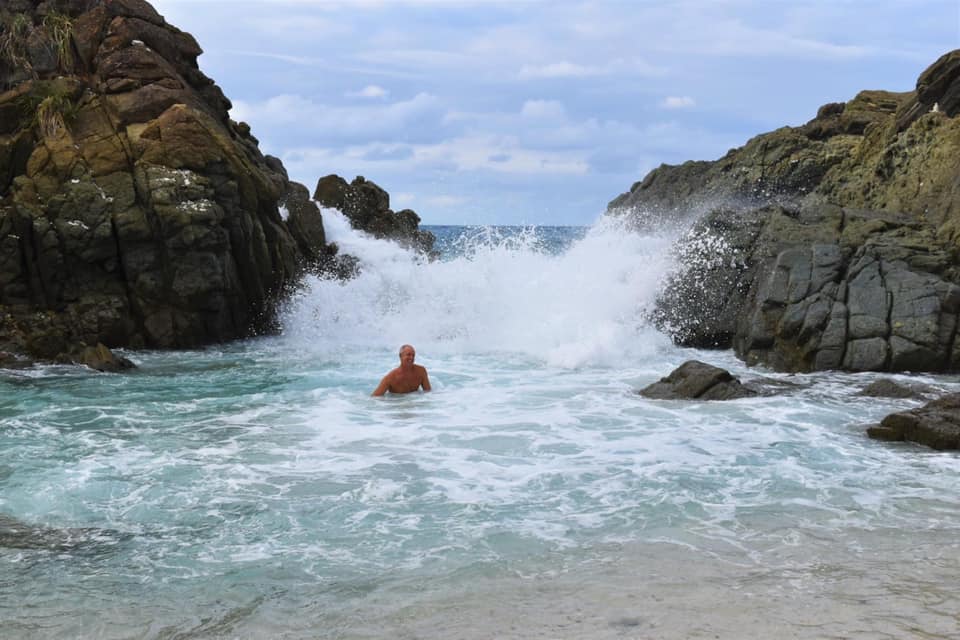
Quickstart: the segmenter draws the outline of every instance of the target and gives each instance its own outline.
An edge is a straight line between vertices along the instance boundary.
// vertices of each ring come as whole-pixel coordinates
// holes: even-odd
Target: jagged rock
[[[315,200],[325,207],[339,209],[348,219],[352,227],[369,233],[379,238],[388,238],[426,254],[432,254],[435,237],[431,232],[418,229],[420,218],[415,212],[409,209],[393,212],[390,208],[389,194],[379,186],[361,176],[357,177],[350,183],[338,175],[329,175],[319,179],[313,196]]]
[[[610,214],[631,215],[641,225],[667,211],[673,219],[699,216],[676,247],[678,268],[667,280],[650,317],[680,344],[699,347],[733,348],[744,361],[790,371],[841,369],[860,371],[947,371],[960,369],[960,351],[956,339],[960,306],[960,275],[956,247],[960,241],[960,119],[960,52],[951,52],[923,73],[915,93],[862,92],[850,102],[825,105],[810,123],[761,135],[716,161],[661,167],[611,203]],[[912,104],[927,105],[931,108],[903,119]]]
[[[652,318],[681,344],[700,347],[732,347],[748,364],[763,364],[787,371],[842,369],[857,371],[942,371],[960,368],[955,342],[960,295],[949,252],[935,243],[932,232],[900,215],[815,206],[796,210],[774,205],[742,213],[718,210],[699,221],[685,243],[679,270],[669,278]]]
[[[900,109],[897,119],[897,129],[902,132],[922,115],[935,110],[945,113],[948,117],[953,117],[960,113],[960,50],[947,53],[922,73],[917,82],[915,95]]]
[[[888,441],[908,441],[924,445],[939,450],[947,450],[960,449],[960,393],[953,393],[932,401],[920,408],[891,414],[884,418],[880,424],[868,428],[867,433],[871,438]]]
[[[743,385],[734,376],[724,369],[693,360],[684,363],[664,378],[642,389],[637,393],[652,399],[687,399],[710,400],[726,400],[756,396],[757,392]]]
[[[109,347],[181,348],[243,337],[273,328],[276,304],[305,271],[349,273],[351,261],[326,242],[320,210],[310,202],[306,187],[290,182],[279,160],[262,156],[248,126],[229,120],[230,102],[196,64],[201,50],[194,38],[169,24],[143,0],[63,0],[41,3],[16,1],[0,6],[0,29],[7,42],[0,66],[0,349],[46,360],[75,358],[71,345],[101,343]],[[51,16],[68,27],[69,38],[60,44],[49,26]]]

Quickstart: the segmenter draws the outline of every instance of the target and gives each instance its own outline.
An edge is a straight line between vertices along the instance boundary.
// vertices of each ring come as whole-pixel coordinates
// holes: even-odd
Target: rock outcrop
[[[945,55],[921,75],[915,92],[864,91],[850,102],[825,105],[810,123],[761,135],[717,161],[660,167],[610,204],[610,213],[633,216],[640,224],[700,216],[677,247],[678,268],[665,285],[652,318],[680,344],[702,347],[732,348],[746,361],[789,371],[840,369],[856,371],[951,371],[960,369],[960,345],[956,345],[960,293],[957,251],[960,244],[960,50]]]
[[[639,394],[652,399],[727,400],[757,396],[756,391],[744,385],[726,370],[700,361],[692,360],[684,363],[664,378],[640,390]]]
[[[325,207],[338,209],[347,217],[353,228],[369,233],[375,237],[391,239],[403,245],[425,254],[432,254],[435,237],[431,232],[419,229],[420,217],[412,210],[406,209],[396,212],[390,209],[389,194],[376,184],[359,175],[350,184],[340,176],[333,174],[319,179],[313,196],[314,200]]]
[[[326,242],[321,213],[306,187],[290,181],[280,161],[261,153],[248,125],[229,119],[230,102],[196,64],[201,50],[194,38],[169,24],[144,0],[11,0],[0,5],[0,349],[43,359],[75,360],[90,345],[141,348],[186,348],[248,336],[273,328],[275,305],[305,271],[351,273],[351,262],[336,255],[336,248]],[[400,215],[408,228],[419,222],[415,215]]]
[[[952,393],[932,401],[919,408],[889,415],[883,419],[879,425],[868,428],[867,433],[871,438],[887,441],[909,441],[939,450],[951,450],[960,449],[960,393]]]

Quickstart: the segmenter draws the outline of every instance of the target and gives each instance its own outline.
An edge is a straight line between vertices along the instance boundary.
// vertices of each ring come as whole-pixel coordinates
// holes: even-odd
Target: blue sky
[[[717,158],[757,134],[810,120],[823,103],[850,100],[860,89],[912,90],[919,74],[942,54],[960,46],[960,1],[771,0],[585,1],[297,1],[153,0],[153,5],[170,23],[194,35],[204,50],[199,64],[233,102],[232,117],[249,123],[263,151],[281,158],[292,178],[313,189],[320,176],[336,172],[349,180],[360,174],[390,191],[392,209],[416,209],[425,224],[591,224],[602,214],[608,202],[659,164]]]

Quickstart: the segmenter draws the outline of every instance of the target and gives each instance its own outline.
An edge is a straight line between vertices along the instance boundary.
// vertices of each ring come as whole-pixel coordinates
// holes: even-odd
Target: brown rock
[[[868,427],[867,432],[871,438],[889,441],[909,441],[939,450],[951,450],[960,449],[960,393],[953,393],[932,401],[917,409],[891,414],[884,418],[878,426]]]
[[[101,342],[94,346],[87,346],[82,349],[77,360],[78,363],[84,365],[101,372],[117,372],[127,370],[135,367],[134,363],[128,359],[123,357],[118,357]]]

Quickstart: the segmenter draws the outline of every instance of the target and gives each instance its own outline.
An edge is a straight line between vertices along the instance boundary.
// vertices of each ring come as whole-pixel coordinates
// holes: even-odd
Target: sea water
[[[103,374],[72,366],[0,371],[0,638],[800,638],[955,637],[960,626],[960,462],[956,454],[868,440],[865,425],[921,401],[874,399],[857,395],[875,374],[788,375],[746,367],[729,353],[678,349],[644,320],[671,265],[671,233],[641,234],[605,219],[591,228],[434,228],[442,256],[432,261],[350,230],[337,212],[324,212],[329,237],[362,261],[359,276],[347,282],[310,278],[284,311],[281,334],[197,351],[125,353],[139,365],[133,373]],[[652,401],[635,393],[691,357],[725,367],[745,380],[761,377],[782,385],[778,395],[725,402]],[[429,371],[433,392],[378,398],[368,396],[408,342]],[[960,389],[956,376],[919,377],[940,393]]]

